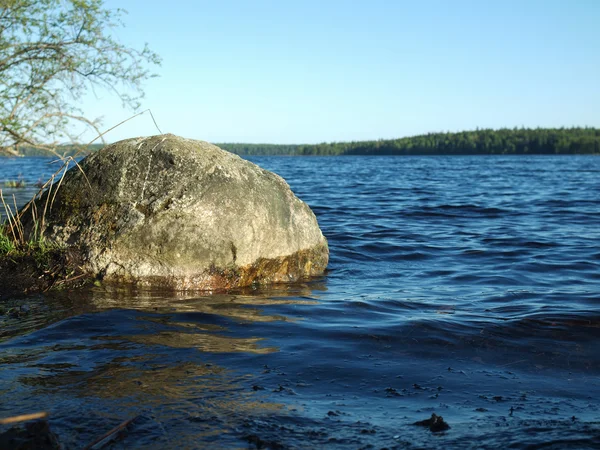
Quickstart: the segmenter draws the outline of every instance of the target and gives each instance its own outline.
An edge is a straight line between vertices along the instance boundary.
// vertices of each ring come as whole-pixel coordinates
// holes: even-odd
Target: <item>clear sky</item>
[[[142,109],[150,108],[163,132],[214,142],[305,143],[404,137],[433,131],[458,131],[479,128],[523,127],[600,126],[600,0],[292,0],[170,0],[105,0],[106,8],[126,8],[125,28],[117,31],[121,41],[139,49],[145,42],[164,59],[156,71],[160,76],[147,82]],[[89,116],[103,116],[105,129],[132,115],[106,92],[89,97],[83,108]],[[158,133],[147,114],[128,122],[107,135],[107,141]]]

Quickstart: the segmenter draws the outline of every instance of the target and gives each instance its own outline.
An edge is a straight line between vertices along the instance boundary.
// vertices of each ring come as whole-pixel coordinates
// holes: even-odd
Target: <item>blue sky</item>
[[[162,131],[211,142],[306,143],[403,137],[434,131],[458,131],[478,128],[523,127],[600,126],[600,0],[443,1],[361,0],[244,1],[240,0],[174,0],[170,2],[149,0],[105,1],[106,8],[126,8],[125,27],[116,31],[121,41],[136,48],[146,43],[163,58],[163,65],[155,70],[161,76],[146,82],[142,109],[150,107]],[[102,116],[105,129],[132,115],[106,92],[90,95],[82,107],[89,116]],[[107,134],[107,141],[158,133],[149,116],[143,115]]]

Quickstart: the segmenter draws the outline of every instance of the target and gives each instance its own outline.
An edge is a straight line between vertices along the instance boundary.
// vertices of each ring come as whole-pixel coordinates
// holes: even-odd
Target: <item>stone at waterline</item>
[[[260,283],[273,283],[291,281],[324,273],[328,260],[328,245],[309,206],[296,197],[282,178],[211,144],[167,134],[145,138],[128,139],[108,146],[84,159],[78,168],[69,169],[44,220],[44,236],[78,251],[84,272],[108,280],[185,289],[226,289]],[[37,215],[43,211],[47,195],[56,195],[53,189],[36,202]],[[31,215],[26,222],[26,229],[32,230]]]

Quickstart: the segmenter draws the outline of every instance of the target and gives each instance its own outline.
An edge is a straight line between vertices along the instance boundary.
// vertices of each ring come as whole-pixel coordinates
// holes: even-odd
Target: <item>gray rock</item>
[[[71,168],[58,188],[58,182],[36,202],[37,216],[48,206],[43,223],[37,220],[47,238],[78,249],[85,272],[108,280],[183,289],[226,289],[260,283],[273,283],[291,281],[324,273],[328,260],[327,243],[310,208],[295,196],[282,178],[211,144],[167,134],[145,138],[128,139],[108,146],[82,161],[79,168]],[[26,230],[33,231],[32,219],[26,222]]]

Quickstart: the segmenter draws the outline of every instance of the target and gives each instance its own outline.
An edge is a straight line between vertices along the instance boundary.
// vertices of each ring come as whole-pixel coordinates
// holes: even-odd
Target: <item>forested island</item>
[[[386,140],[339,142],[312,144],[258,144],[236,143],[215,143],[219,147],[240,155],[280,155],[297,156],[320,155],[332,156],[341,155],[475,155],[508,154],[526,155],[541,154],[600,154],[600,129],[589,127],[578,127],[574,128],[548,128],[478,129],[474,131],[429,133],[422,135]],[[82,150],[73,146],[60,146],[57,152],[72,156]],[[43,155],[48,153],[37,149],[21,147],[21,154],[26,156]],[[98,150],[103,144],[95,144],[86,149],[87,153]]]

